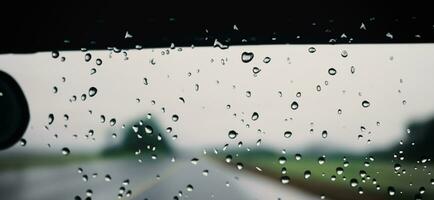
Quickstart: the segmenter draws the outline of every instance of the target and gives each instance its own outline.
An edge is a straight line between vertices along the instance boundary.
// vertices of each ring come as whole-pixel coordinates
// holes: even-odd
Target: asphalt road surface
[[[16,200],[59,200],[74,199],[75,196],[80,196],[82,200],[88,195],[93,199],[101,199],[106,200],[119,199],[118,195],[122,194],[122,199],[152,200],[157,199],[172,199],[176,196],[180,199],[222,199],[229,200],[258,199],[295,199],[299,200],[320,198],[283,185],[278,182],[254,175],[246,171],[220,165],[211,160],[200,158],[198,164],[192,164],[188,158],[178,158],[173,162],[168,159],[140,163],[134,159],[118,159],[94,161],[80,164],[72,164],[57,166],[48,166],[34,167],[21,170],[0,171],[0,185],[1,199]],[[108,174],[111,178],[110,182],[104,178]],[[83,181],[83,175],[87,175],[89,180]],[[130,180],[128,184],[122,184],[126,179]],[[92,194],[86,194],[88,189],[92,190]],[[204,175],[203,170],[208,170],[208,174]],[[132,195],[126,196],[130,189]],[[83,172],[79,172],[78,168],[82,168]],[[189,184],[193,188],[188,188]]]

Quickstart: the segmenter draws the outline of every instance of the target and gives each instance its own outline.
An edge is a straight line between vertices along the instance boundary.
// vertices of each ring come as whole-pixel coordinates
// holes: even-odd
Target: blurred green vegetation
[[[166,132],[154,117],[147,118],[146,116],[141,118],[137,118],[129,123],[125,124],[125,127],[119,137],[123,137],[122,142],[118,145],[112,145],[105,149],[101,154],[105,156],[116,155],[123,155],[127,154],[134,155],[134,153],[140,149],[142,155],[154,155],[163,156],[170,155],[174,153],[174,151],[169,142],[165,136],[167,134]]]

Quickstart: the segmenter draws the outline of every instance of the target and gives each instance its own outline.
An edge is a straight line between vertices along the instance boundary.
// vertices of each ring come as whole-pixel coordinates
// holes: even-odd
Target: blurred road
[[[130,159],[118,159],[87,162],[81,165],[75,164],[48,167],[48,166],[30,168],[22,170],[0,172],[0,191],[3,199],[14,200],[56,200],[73,199],[77,195],[84,199],[88,188],[92,190],[91,199],[117,199],[121,185],[125,188],[122,199],[150,199],[172,199],[177,196],[181,199],[223,199],[227,200],[258,199],[319,199],[319,198],[282,185],[275,181],[256,176],[244,170],[239,171],[222,166],[204,158],[199,158],[198,164],[192,164],[188,158],[180,158],[173,162],[167,159],[140,163],[136,160]],[[110,181],[105,180],[106,173],[112,177]],[[126,179],[130,180],[127,186],[122,184]],[[126,198],[126,192],[131,189],[131,195]],[[203,170],[209,170],[207,176],[203,175]],[[186,188],[189,184],[194,188],[190,191]],[[88,181],[83,180],[83,175],[88,175]],[[79,167],[83,169],[83,173],[78,173]],[[156,174],[161,175],[158,180]]]

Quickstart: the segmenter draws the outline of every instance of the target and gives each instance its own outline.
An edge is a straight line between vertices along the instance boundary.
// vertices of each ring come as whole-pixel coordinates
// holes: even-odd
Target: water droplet
[[[102,64],[102,60],[99,58],[97,59],[95,60],[97,61],[95,61],[98,66],[100,66]]]
[[[296,95],[296,97],[301,97],[301,92],[297,92]]]
[[[111,176],[108,174],[104,176],[106,177],[104,178],[106,182],[110,182],[111,180]]]
[[[343,168],[339,167],[336,168],[336,172],[338,175],[342,175],[344,171]]]
[[[69,148],[65,147],[63,148],[62,149],[62,155],[65,155],[66,156],[70,154],[70,152]]]
[[[355,72],[355,67],[353,66],[351,66],[350,70],[351,74],[354,74]]]
[[[298,153],[296,154],[295,155],[295,159],[297,160],[301,160],[302,159],[302,155]]]
[[[293,110],[297,110],[299,106],[297,102],[295,101],[294,100],[291,104],[291,109]]]
[[[350,180],[350,186],[353,187],[357,187],[358,183],[357,179],[354,178]]]
[[[322,138],[327,138],[328,134],[326,130],[323,130],[322,134]]]
[[[282,165],[286,163],[287,159],[283,156],[281,156],[281,158],[280,156],[278,160],[279,164],[281,164]]]
[[[237,163],[236,165],[238,170],[242,170],[244,166],[243,165],[242,163]]]
[[[337,73],[336,69],[332,68],[329,68],[328,73],[333,76],[334,75]]]
[[[238,133],[236,131],[232,130],[231,129],[228,133],[228,137],[231,139],[235,139],[237,137]]]
[[[316,89],[318,92],[321,91],[321,87],[322,86],[318,85],[317,84]]]
[[[85,56],[85,61],[88,62],[90,61],[92,57],[90,53],[86,53]]]
[[[152,134],[153,132],[153,128],[151,126],[147,125],[145,127],[145,133],[148,134]]]
[[[193,191],[193,187],[190,183],[189,185],[187,185],[186,189],[188,189],[186,190],[190,192]]]
[[[113,118],[109,121],[110,126],[114,126],[116,124],[116,120],[117,119]]]
[[[304,177],[305,179],[309,179],[311,175],[311,171],[307,170],[304,172]]]
[[[257,67],[253,67],[252,71],[254,74],[255,75],[259,73],[260,71],[261,73],[261,69]]]
[[[199,91],[199,84],[195,84],[194,89],[196,92]]]
[[[22,138],[21,138],[19,142],[20,147],[21,146],[25,146],[27,143],[26,139]]]
[[[210,171],[206,169],[202,171],[202,175],[204,176],[208,176],[209,172]]]
[[[317,50],[313,47],[309,47],[308,52],[311,53],[315,53],[316,51]]]
[[[172,121],[177,122],[179,120],[179,116],[175,114],[173,115],[172,116]]]
[[[54,119],[54,114],[50,113],[48,116],[48,124],[51,125],[53,123]]]
[[[255,121],[259,118],[259,114],[256,112],[254,112],[251,117],[252,120]]]
[[[318,163],[321,165],[325,163],[325,158],[326,157],[322,156],[318,158]]]
[[[241,58],[242,62],[247,63],[251,61],[254,57],[254,54],[251,52],[243,52],[241,56]]]
[[[284,134],[285,139],[286,138],[290,138],[292,136],[292,132],[290,131],[285,131]]]
[[[230,163],[232,160],[232,155],[227,155],[225,158],[225,162],[228,163]]]
[[[59,56],[59,52],[57,51],[52,51],[52,58],[58,58]]]
[[[268,63],[272,60],[271,59],[270,57],[265,57],[263,60],[263,62],[267,64]]]
[[[97,93],[97,88],[93,87],[89,88],[89,89],[88,93],[90,97],[92,97],[96,95]]]
[[[100,122],[103,123],[104,123],[106,119],[104,115],[101,115],[100,118]]]
[[[281,179],[281,183],[284,184],[288,184],[290,180],[289,176],[282,176]]]
[[[341,51],[341,56],[345,58],[348,56],[348,52],[346,50],[342,50],[344,51]]]
[[[191,161],[192,164],[197,165],[199,161],[199,159],[197,158],[192,158]]]
[[[395,188],[391,186],[389,186],[388,189],[388,193],[390,196],[394,196],[395,194]]]
[[[365,100],[363,101],[362,102],[362,107],[366,108],[370,106],[370,102],[366,100]]]

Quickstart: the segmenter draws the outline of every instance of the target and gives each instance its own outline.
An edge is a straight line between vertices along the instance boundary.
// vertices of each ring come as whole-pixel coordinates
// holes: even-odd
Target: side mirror
[[[8,148],[12,146],[21,139],[28,125],[30,116],[29,111],[28,105],[23,92],[17,82],[9,75],[4,72],[0,71],[0,150]]]

